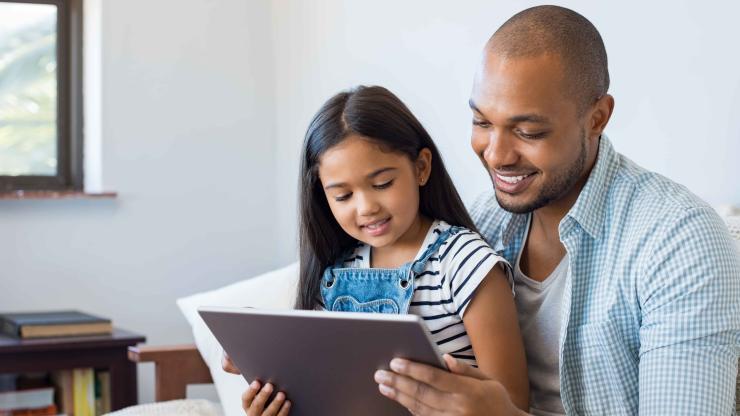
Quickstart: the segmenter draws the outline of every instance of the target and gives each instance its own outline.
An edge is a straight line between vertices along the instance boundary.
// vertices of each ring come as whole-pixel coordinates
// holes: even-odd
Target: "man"
[[[606,53],[599,32],[586,18],[568,9],[541,5],[516,14],[497,30],[486,46],[470,99],[473,116],[472,145],[494,182],[494,191],[480,199],[471,211],[481,232],[513,267],[517,307],[527,355],[531,388],[530,410],[533,415],[578,414],[606,414],[733,415],[740,334],[740,261],[726,228],[714,211],[683,187],[639,167],[615,151],[603,132],[614,109],[614,99],[607,93],[609,84]],[[392,371],[378,371],[375,376],[382,394],[399,402],[416,415],[520,415],[501,384],[446,356],[451,373],[399,359],[391,361]]]

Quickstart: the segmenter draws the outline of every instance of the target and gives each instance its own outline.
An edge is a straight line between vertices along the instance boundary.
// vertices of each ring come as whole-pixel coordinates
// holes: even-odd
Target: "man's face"
[[[525,213],[562,201],[575,201],[580,190],[576,185],[585,181],[588,173],[587,165],[595,158],[595,141],[587,138],[586,125],[579,115],[576,100],[568,96],[562,75],[563,70],[558,57],[545,54],[537,57],[502,59],[488,52],[476,76],[470,102],[473,113],[472,146],[488,171],[494,184],[496,197],[501,207],[510,212]]]

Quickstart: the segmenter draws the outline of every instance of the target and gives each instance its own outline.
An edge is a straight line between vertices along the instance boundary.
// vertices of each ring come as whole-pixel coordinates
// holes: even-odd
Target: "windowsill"
[[[115,199],[117,196],[117,192],[110,192],[88,193],[81,191],[10,191],[8,192],[0,192],[0,200],[48,200],[71,199]]]

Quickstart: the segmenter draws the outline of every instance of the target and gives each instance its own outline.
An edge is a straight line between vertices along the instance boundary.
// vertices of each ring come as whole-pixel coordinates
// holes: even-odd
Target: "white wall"
[[[103,188],[120,193],[116,200],[0,201],[0,311],[39,309],[77,308],[112,318],[116,325],[146,334],[151,344],[191,342],[190,330],[173,302],[177,297],[229,283],[283,265],[273,254],[277,240],[271,226],[274,221],[274,135],[269,2],[263,1],[219,0],[104,0],[102,7],[102,120]],[[152,368],[141,371],[141,401],[153,401]]]
[[[463,199],[469,201],[491,185],[469,146],[471,113],[466,105],[481,48],[493,32],[514,13],[538,3],[529,1],[468,0],[460,3],[441,0],[376,0],[371,2],[332,0],[295,1],[273,0],[278,88],[276,98],[279,121],[276,125],[282,189],[294,189],[296,183],[298,151],[307,123],[323,101],[334,93],[358,83],[384,85],[399,95],[422,121],[439,146]],[[740,13],[740,5],[734,2],[658,1],[597,2],[581,0],[555,2],[580,12],[596,25],[604,39],[609,57],[612,86],[610,91],[616,100],[616,109],[607,131],[617,150],[646,167],[672,178],[713,204],[740,203],[740,60],[736,52],[740,29],[734,20]],[[295,193],[278,193],[283,218],[291,219],[295,204]],[[295,223],[284,222],[285,235],[295,229]]]
[[[308,0],[103,0],[102,5],[102,187],[120,192],[117,200],[49,201],[0,201],[0,310],[79,308],[111,317],[118,325],[145,333],[152,344],[190,341],[190,333],[173,302],[179,296],[222,285],[282,265],[295,257],[296,192],[299,149],[307,123],[324,100],[339,90],[361,83],[384,85],[398,94],[423,122],[437,142],[465,201],[491,186],[469,146],[470,118],[467,101],[481,46],[503,21],[532,2],[412,0]],[[732,161],[740,156],[740,58],[735,52],[740,26],[733,22],[740,6],[731,2],[596,2],[580,1],[561,2],[590,18],[603,34],[609,55],[616,110],[608,131],[618,150],[642,164],[684,184],[711,203],[740,203],[740,164]],[[141,374],[141,401],[152,401],[151,373]]]

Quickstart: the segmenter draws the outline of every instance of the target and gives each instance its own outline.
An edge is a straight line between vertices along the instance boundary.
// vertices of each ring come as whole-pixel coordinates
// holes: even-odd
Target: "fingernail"
[[[405,370],[407,366],[407,364],[405,360],[399,359],[393,359],[390,364],[391,369],[397,372],[401,372]]]
[[[385,396],[391,397],[393,394],[394,393],[394,389],[383,384],[379,384],[379,392]]]
[[[374,380],[378,383],[386,383],[390,381],[390,376],[387,371],[379,370],[374,373]]]
[[[275,399],[278,400],[283,400],[285,396],[283,392],[279,392],[276,396]]]
[[[272,391],[273,387],[272,385],[268,383],[264,386],[263,390],[268,393]]]
[[[254,381],[250,384],[250,388],[254,389],[258,389],[259,387],[259,382],[255,380],[256,381]]]

